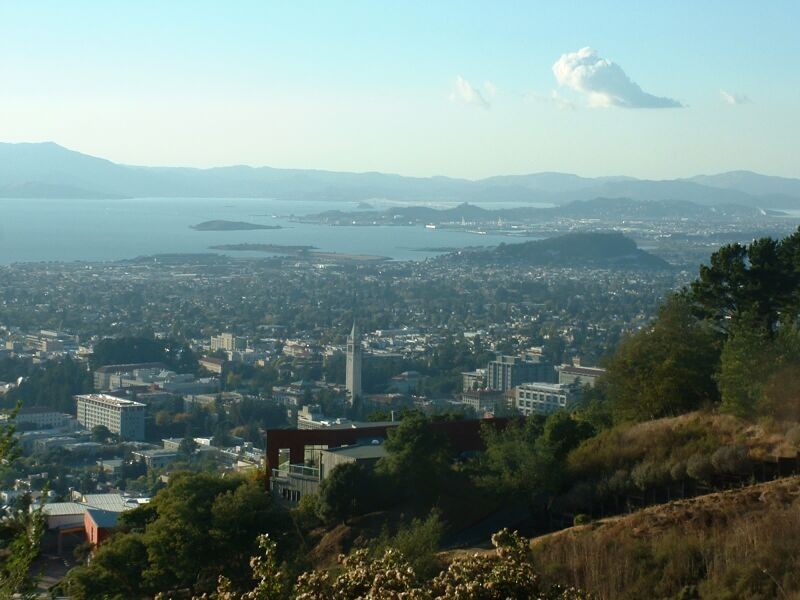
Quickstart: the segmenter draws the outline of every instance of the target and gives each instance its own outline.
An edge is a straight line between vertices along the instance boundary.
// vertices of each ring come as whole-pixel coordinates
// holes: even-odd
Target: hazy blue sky
[[[197,1],[59,2],[0,0],[0,141],[54,141],[74,149],[126,163],[200,166],[245,164],[469,177],[552,170],[591,175],[621,174],[657,178],[740,169],[800,177],[800,33],[800,1],[742,1],[532,2],[403,1],[399,2],[201,2]]]

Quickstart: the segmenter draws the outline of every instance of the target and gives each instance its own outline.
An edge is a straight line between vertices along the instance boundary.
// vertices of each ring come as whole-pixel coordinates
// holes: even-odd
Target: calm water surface
[[[0,199],[0,264],[37,261],[92,261],[115,260],[162,253],[206,253],[212,244],[259,243],[289,245],[312,245],[323,251],[387,256],[399,260],[418,260],[437,253],[416,251],[412,248],[495,245],[510,238],[499,235],[481,235],[420,227],[390,227],[384,226],[336,227],[292,222],[289,218],[334,209],[353,212],[357,203],[285,201],[262,199],[210,199],[138,198],[126,200],[62,200]],[[284,226],[279,230],[204,232],[192,230],[190,226],[205,221],[218,219]],[[504,208],[520,204],[495,203],[484,207]],[[264,255],[258,253],[232,252],[231,256]],[[439,208],[456,204],[437,203],[430,205]],[[373,203],[379,209],[391,203]]]

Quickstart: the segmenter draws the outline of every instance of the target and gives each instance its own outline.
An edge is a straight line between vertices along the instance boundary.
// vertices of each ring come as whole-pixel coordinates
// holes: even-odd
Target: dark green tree
[[[326,478],[320,487],[318,507],[320,518],[329,523],[347,522],[349,518],[369,512],[379,507],[378,497],[381,483],[370,467],[354,463],[338,465]]]
[[[107,442],[110,436],[112,435],[109,429],[104,425],[97,425],[92,428],[91,433],[93,441],[99,443],[103,443]]]
[[[669,299],[653,324],[624,340],[608,363],[605,378],[608,396],[612,403],[615,421],[645,420],[680,414],[717,401],[718,395],[713,377],[719,358],[719,337],[709,326],[694,316],[688,303],[682,296],[676,295]]]
[[[65,581],[66,592],[75,600],[110,598],[133,598],[151,596],[161,592],[170,597],[177,589],[199,594],[213,589],[221,574],[242,586],[249,584],[247,559],[257,548],[256,539],[259,534],[269,532],[286,541],[285,547],[291,547],[291,538],[286,538],[288,518],[284,511],[272,505],[270,494],[264,493],[263,481],[257,479],[227,478],[186,472],[174,475],[167,487],[158,493],[147,506],[124,513],[120,519],[120,532],[108,540],[99,548],[90,564],[71,571]]]
[[[389,430],[385,446],[387,455],[378,462],[378,472],[384,474],[395,484],[403,495],[414,498],[421,502],[433,500],[438,496],[449,471],[450,460],[452,455],[447,438],[432,427],[428,418],[418,414],[413,414],[405,417],[397,427]]]
[[[40,510],[32,512],[25,510],[12,512],[6,515],[0,508],[0,516],[3,522],[3,534],[0,538],[0,599],[25,598],[34,598],[37,578],[32,572],[32,566],[39,553],[39,544],[45,528],[44,518]],[[14,432],[14,420],[19,410],[19,405],[10,413],[10,419],[4,423],[0,421],[0,465],[9,462],[18,456]]]

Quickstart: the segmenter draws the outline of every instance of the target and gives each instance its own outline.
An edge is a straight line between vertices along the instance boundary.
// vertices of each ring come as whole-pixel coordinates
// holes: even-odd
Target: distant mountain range
[[[582,267],[640,269],[647,270],[672,268],[666,261],[637,247],[636,242],[620,233],[572,233],[541,240],[510,244],[503,244],[489,249],[467,250],[445,256],[443,260],[521,267]]]
[[[239,166],[204,169],[148,167],[123,165],[70,150],[53,143],[0,144],[0,197],[34,198],[217,197],[256,197],[302,200],[360,201],[379,199],[407,202],[482,202],[503,201],[564,204],[601,198],[625,198],[638,201],[682,201],[705,205],[737,205],[762,208],[800,208],[800,179],[781,178],[741,171],[683,179],[656,181],[620,177],[586,178],[570,174],[544,172],[525,175],[499,176],[475,181],[443,177],[418,178],[372,172],[355,173]]]

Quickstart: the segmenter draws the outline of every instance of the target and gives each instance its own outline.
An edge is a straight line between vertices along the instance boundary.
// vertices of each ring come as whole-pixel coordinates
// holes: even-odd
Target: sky
[[[575,0],[559,2],[382,1],[145,1],[63,2],[0,0],[0,142],[53,141],[75,150],[128,164],[205,167],[235,164],[475,178],[556,170],[588,176],[622,175],[658,179],[742,169],[800,178],[800,67],[800,3],[795,0],[744,1],[736,0],[603,2]]]

